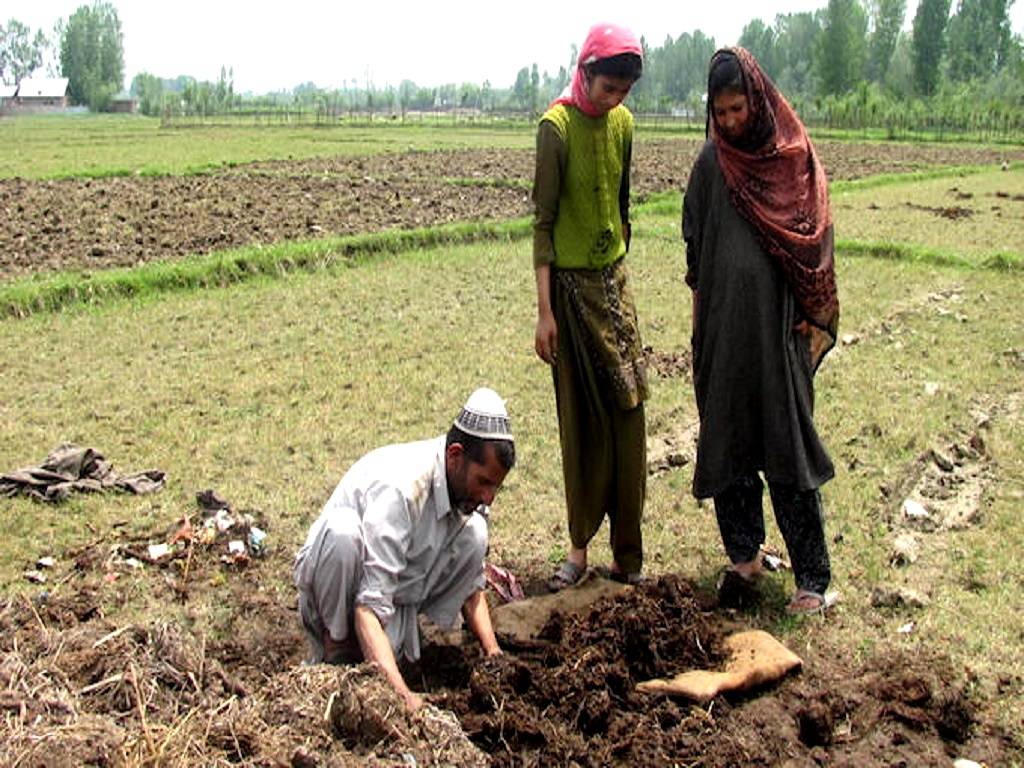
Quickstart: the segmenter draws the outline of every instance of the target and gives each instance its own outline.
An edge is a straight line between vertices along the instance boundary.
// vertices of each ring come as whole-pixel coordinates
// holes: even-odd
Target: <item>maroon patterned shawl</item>
[[[739,212],[754,228],[763,247],[779,264],[793,292],[810,334],[812,363],[815,369],[823,356],[835,343],[839,313],[833,254],[833,229],[825,174],[804,126],[790,105],[749,52],[740,47],[718,50],[711,61],[712,68],[719,57],[732,56],[737,59],[743,73],[750,117],[742,148],[730,142],[716,129],[710,94],[708,132],[716,147],[717,158],[733,202]]]

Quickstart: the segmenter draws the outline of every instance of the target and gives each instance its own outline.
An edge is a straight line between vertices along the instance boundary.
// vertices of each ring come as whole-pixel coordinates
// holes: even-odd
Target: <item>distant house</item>
[[[133,113],[137,111],[137,100],[130,94],[126,92],[121,92],[112,97],[110,104],[110,111],[116,113]]]
[[[26,78],[21,81],[17,88],[15,103],[20,110],[29,111],[45,111],[65,109],[68,105],[67,91],[69,82],[67,78]]]
[[[17,86],[0,83],[0,114],[5,114],[9,107],[13,105],[14,100],[17,90]]]

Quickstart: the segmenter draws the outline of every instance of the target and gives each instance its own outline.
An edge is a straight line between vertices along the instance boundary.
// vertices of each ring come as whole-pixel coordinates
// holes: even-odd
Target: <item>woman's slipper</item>
[[[835,605],[839,597],[839,593],[835,591],[820,593],[808,590],[800,589],[794,595],[786,607],[786,612],[791,615],[807,615],[822,614]]]
[[[550,592],[557,592],[577,584],[585,574],[586,568],[578,565],[566,559],[547,582],[547,586]]]

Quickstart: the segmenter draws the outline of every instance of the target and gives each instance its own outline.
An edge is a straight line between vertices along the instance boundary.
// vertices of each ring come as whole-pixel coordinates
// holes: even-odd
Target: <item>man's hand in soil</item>
[[[355,625],[359,644],[365,660],[377,664],[384,672],[389,682],[401,698],[410,712],[414,712],[424,704],[422,698],[409,689],[399,670],[392,647],[380,621],[372,610],[359,604],[355,609]]]
[[[463,616],[470,629],[479,640],[486,656],[490,657],[502,654],[495,635],[491,621],[485,595],[482,590],[478,590],[469,597],[464,604],[462,610]]]

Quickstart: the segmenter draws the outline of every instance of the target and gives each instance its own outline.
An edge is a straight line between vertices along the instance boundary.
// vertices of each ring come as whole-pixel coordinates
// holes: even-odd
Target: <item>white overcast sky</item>
[[[379,87],[409,79],[420,85],[489,81],[495,87],[510,87],[519,69],[536,62],[541,72],[556,73],[560,65],[568,65],[571,44],[579,45],[591,23],[608,20],[628,26],[658,47],[669,37],[699,29],[722,45],[735,43],[745,23],[758,16],[770,24],[777,14],[825,8],[827,0],[704,0],[692,3],[671,3],[664,0],[609,1],[543,0],[353,0],[331,3],[296,0],[281,3],[180,0],[114,0],[124,35],[125,87],[139,71],[170,78],[185,74],[201,80],[217,80],[222,65],[233,68],[235,90],[259,93],[289,89],[308,80],[328,89],[368,81]],[[0,24],[14,18],[49,35],[58,18],[68,18],[84,0],[5,0],[0,8]],[[1024,32],[1024,0],[1010,9],[1013,32]],[[917,5],[916,0],[908,0],[907,28]]]

